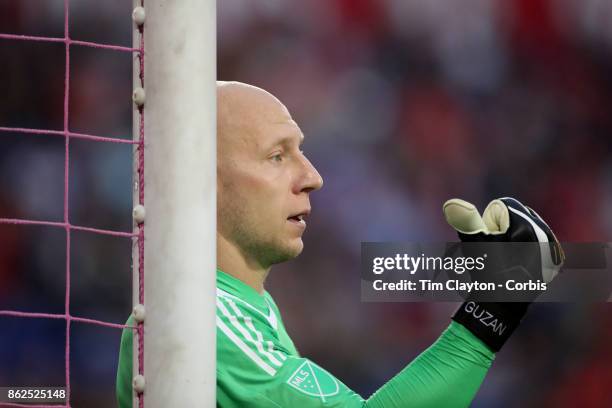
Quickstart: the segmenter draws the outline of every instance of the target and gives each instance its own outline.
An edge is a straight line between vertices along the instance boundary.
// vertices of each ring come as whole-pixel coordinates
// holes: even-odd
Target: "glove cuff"
[[[497,353],[519,325],[529,306],[528,302],[501,303],[485,302],[465,301],[451,319],[463,325],[492,350]]]

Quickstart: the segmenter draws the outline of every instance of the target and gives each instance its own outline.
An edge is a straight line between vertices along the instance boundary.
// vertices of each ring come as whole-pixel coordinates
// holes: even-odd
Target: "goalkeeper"
[[[432,345],[366,400],[318,365],[299,354],[285,328],[278,308],[270,294],[263,287],[272,265],[296,258],[303,249],[302,237],[310,211],[309,195],[323,186],[322,178],[300,149],[304,136],[284,105],[269,93],[257,87],[235,82],[219,82],[217,88],[218,114],[218,134],[217,301],[217,407],[415,407],[469,407],[496,355],[527,311],[528,303],[487,303],[467,302],[458,310],[448,327]],[[444,205],[445,216],[463,241],[548,241],[557,245],[550,229],[536,214],[513,199],[500,199],[492,202],[481,217],[473,205],[461,200],[451,200]],[[132,407],[132,329],[125,329],[122,336],[117,382],[117,397],[120,408]],[[542,254],[543,280],[551,280],[560,266],[560,259]],[[482,313],[490,314],[508,329],[495,332],[481,322]]]

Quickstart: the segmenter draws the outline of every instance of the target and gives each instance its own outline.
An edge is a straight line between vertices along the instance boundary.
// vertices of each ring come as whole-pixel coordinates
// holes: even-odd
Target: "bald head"
[[[256,144],[260,141],[259,135],[272,125],[290,124],[296,125],[286,107],[274,96],[268,92],[255,86],[239,82],[233,82],[217,81],[217,125],[218,159],[223,160],[228,154],[232,154],[234,149],[237,145]]]

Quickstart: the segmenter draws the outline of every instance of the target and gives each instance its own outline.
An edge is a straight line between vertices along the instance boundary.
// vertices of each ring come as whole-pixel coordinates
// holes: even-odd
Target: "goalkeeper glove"
[[[528,269],[531,277],[549,283],[554,279],[562,265],[564,256],[561,246],[552,231],[537,213],[514,198],[500,198],[490,202],[481,216],[473,204],[459,199],[451,199],[442,206],[446,220],[458,233],[462,242],[534,242],[549,245],[540,245],[536,255],[537,267],[517,268],[511,269],[512,273],[518,274]],[[453,317],[454,320],[463,325],[495,352],[499,351],[516,328],[527,311],[530,302],[478,302],[469,299],[459,308]],[[517,278],[522,280],[524,275]]]

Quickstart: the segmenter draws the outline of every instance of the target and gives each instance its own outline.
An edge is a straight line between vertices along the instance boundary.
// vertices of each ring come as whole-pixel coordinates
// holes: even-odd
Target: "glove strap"
[[[477,302],[468,300],[458,309],[452,319],[461,324],[469,330],[495,352],[499,351],[520,323],[527,310],[529,303],[521,302],[507,303]]]

